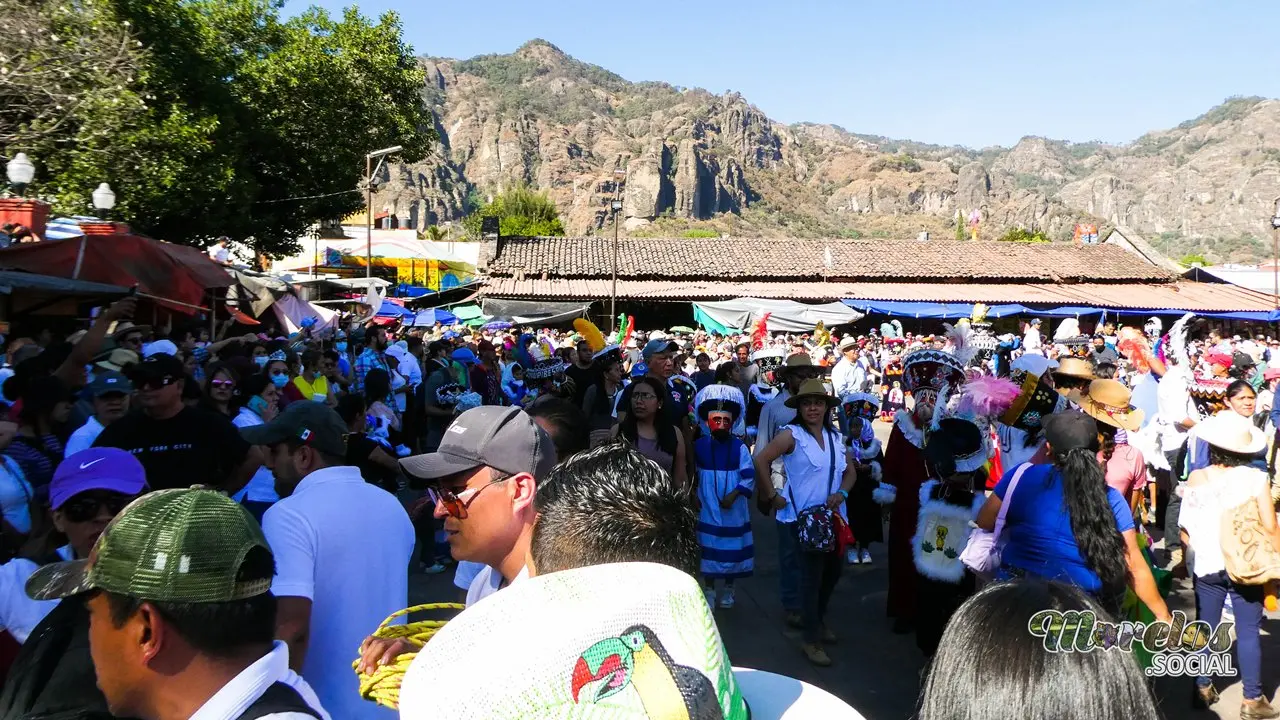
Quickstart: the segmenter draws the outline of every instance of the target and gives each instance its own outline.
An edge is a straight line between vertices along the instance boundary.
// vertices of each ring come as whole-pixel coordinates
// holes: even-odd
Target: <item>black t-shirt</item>
[[[696,371],[690,376],[690,380],[694,383],[697,389],[700,390],[715,382],[716,371],[712,369],[703,371]]]
[[[674,376],[668,380],[669,395],[665,404],[665,412],[676,427],[683,427],[683,421],[691,415],[693,402],[697,389],[688,379],[681,376]],[[619,414],[631,412],[631,390],[635,386],[634,382],[625,387],[617,406]]]
[[[371,461],[370,457],[376,448],[381,447],[374,441],[369,439],[365,433],[351,433],[347,438],[347,450],[345,458],[346,465],[358,467],[365,481],[393,492],[398,491],[395,474],[383,467]]]
[[[250,450],[250,445],[241,436],[229,418],[204,409],[186,407],[174,417],[164,420],[155,420],[139,411],[134,411],[109,425],[96,439],[95,446],[119,448],[133,453],[145,468],[149,489],[183,488],[198,484],[221,488],[244,461]]]
[[[584,369],[572,363],[566,370],[566,375],[574,382],[574,392],[571,399],[574,404],[581,408],[588,388],[595,384],[599,380],[600,374],[599,369],[594,365]]]

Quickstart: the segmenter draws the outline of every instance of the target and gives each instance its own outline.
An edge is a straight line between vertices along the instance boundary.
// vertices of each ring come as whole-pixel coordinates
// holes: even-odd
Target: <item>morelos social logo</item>
[[[1098,619],[1092,611],[1068,611],[1044,610],[1033,615],[1028,623],[1028,632],[1041,639],[1044,649],[1050,652],[1082,652],[1118,650],[1125,652],[1144,650],[1152,656],[1151,665],[1146,668],[1147,675],[1215,675],[1234,676],[1236,672],[1230,651],[1233,622],[1220,622],[1216,628],[1203,621],[1190,621],[1184,612],[1174,610],[1171,622],[1156,621],[1149,623],[1126,621],[1116,623]]]

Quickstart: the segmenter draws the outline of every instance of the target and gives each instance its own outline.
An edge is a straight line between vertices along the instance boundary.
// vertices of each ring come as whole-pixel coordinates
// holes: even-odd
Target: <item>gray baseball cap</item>
[[[536,479],[543,479],[557,463],[556,453],[550,437],[527,413],[516,407],[482,406],[465,411],[457,417],[446,431],[437,452],[407,457],[398,462],[407,475],[423,479],[434,480],[484,467],[490,467],[507,474],[531,473]]]

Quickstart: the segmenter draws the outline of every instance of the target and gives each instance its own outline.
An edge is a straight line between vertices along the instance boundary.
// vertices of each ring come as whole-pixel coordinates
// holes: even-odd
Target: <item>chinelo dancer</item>
[[[701,570],[708,604],[714,608],[717,600],[716,581],[723,581],[718,603],[721,608],[733,608],[735,601],[735,580],[752,575],[754,564],[754,554],[749,501],[755,487],[755,472],[751,454],[745,442],[733,435],[733,428],[743,411],[743,400],[739,389],[730,385],[712,384],[700,391],[695,398],[695,408],[704,432],[693,444],[699,509],[698,538],[701,549]]]
[[[894,620],[893,632],[901,634],[913,631],[916,618],[917,574],[912,551],[912,540],[916,533],[920,504],[920,488],[930,478],[923,452],[927,430],[937,404],[946,405],[952,391],[958,389],[965,379],[964,368],[972,354],[972,348],[967,347],[965,329],[946,326],[953,335],[952,343],[963,356],[935,349],[921,349],[908,353],[903,359],[903,380],[916,402],[911,412],[898,412],[886,449],[883,469],[885,482],[897,489],[891,507],[888,542],[889,584],[887,599],[887,614]]]

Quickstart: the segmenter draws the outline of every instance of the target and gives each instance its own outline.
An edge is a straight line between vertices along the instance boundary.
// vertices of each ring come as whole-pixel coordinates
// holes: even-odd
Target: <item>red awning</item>
[[[85,237],[16,245],[0,251],[0,268],[18,269],[48,275],[128,287],[137,284],[139,293],[185,314],[193,314],[197,308],[207,306],[209,289],[230,287],[234,281],[229,274],[200,251],[132,234],[90,235]]]

